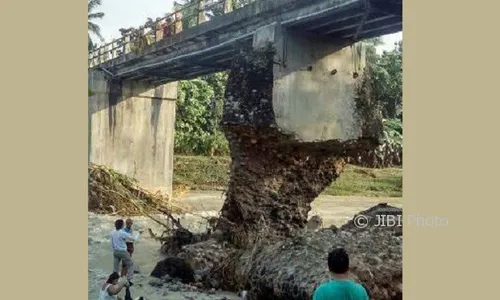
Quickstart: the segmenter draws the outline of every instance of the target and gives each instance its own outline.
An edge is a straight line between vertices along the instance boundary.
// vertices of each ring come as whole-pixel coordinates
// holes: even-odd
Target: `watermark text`
[[[403,224],[403,215],[383,215],[383,214],[372,217],[365,216],[360,214],[355,217],[353,221],[355,226],[359,228],[364,228],[368,226],[381,227],[401,227]],[[443,227],[448,226],[449,223],[448,218],[439,216],[432,216],[410,215],[406,215],[406,225],[414,226],[419,227]]]

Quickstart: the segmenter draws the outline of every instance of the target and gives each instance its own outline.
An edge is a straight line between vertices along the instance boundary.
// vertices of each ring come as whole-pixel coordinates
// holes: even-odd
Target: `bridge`
[[[231,0],[210,1],[206,0],[200,0],[168,16],[154,22],[137,35],[130,34],[92,51],[89,55],[89,67],[103,69],[116,78],[137,80],[150,79],[160,82],[166,82],[193,78],[229,68],[238,45],[251,43],[258,29],[274,24],[279,24],[282,29],[295,35],[307,35],[337,43],[350,44],[364,39],[402,31],[402,0],[258,0],[232,12],[230,6]],[[152,42],[136,53],[131,48],[148,34]],[[163,36],[163,32],[157,30],[161,22],[173,28],[170,36]],[[204,15],[221,9],[224,13],[207,21]],[[182,19],[195,19],[194,26],[183,30],[183,25],[190,24]]]
[[[256,0],[238,9],[233,10],[232,0],[199,0],[165,17],[152,21],[142,28],[123,33],[123,37],[90,52],[89,57],[89,87],[93,94],[89,99],[89,161],[106,165],[138,179],[143,186],[171,192],[172,181],[174,128],[178,81],[190,79],[230,68],[233,59],[243,47],[258,49],[270,44],[276,49],[272,99],[264,99],[271,102],[276,125],[285,131],[292,133],[301,141],[350,140],[362,136],[360,119],[356,116],[353,89],[358,74],[363,73],[364,53],[360,40],[402,31],[402,0]]]

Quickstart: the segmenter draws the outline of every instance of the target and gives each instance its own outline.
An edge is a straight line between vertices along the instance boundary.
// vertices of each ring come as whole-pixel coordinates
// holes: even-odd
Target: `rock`
[[[217,279],[211,278],[208,281],[209,285],[211,286],[214,291],[216,289],[214,288],[218,288],[220,287],[220,283]]]
[[[350,255],[351,267],[351,275],[354,280],[364,284],[371,293],[371,299],[384,300],[395,300],[402,295],[401,287],[402,279],[402,247],[401,238],[394,236],[392,230],[385,228],[381,230],[372,224],[362,230],[345,226],[335,231],[329,229],[322,229],[316,232],[309,232],[304,235],[291,238],[274,241],[272,245],[257,245],[241,256],[235,267],[236,272],[235,277],[240,278],[240,282],[245,282],[250,286],[249,299],[258,299],[265,298],[270,295],[276,300],[307,300],[311,299],[315,286],[329,279],[330,275],[327,269],[327,255],[334,247],[344,247]],[[252,256],[252,261],[246,258]],[[384,209],[393,209],[391,206]],[[352,223],[351,219],[348,224]]]
[[[403,235],[403,231],[402,226],[397,226],[394,231],[394,235],[397,236],[401,236]]]
[[[172,286],[171,285],[170,290],[174,292],[179,292],[180,291],[180,287],[176,285]]]
[[[170,282],[174,279],[169,275],[167,274],[161,277],[165,282]]]
[[[157,264],[151,274],[151,276],[158,278],[168,275],[174,278],[179,278],[184,283],[194,282],[194,272],[192,268],[189,263],[185,260],[181,258],[175,257],[169,257],[157,263]]]
[[[307,222],[306,227],[309,230],[316,230],[322,228],[323,224],[323,220],[322,219],[319,215],[314,215],[316,216],[312,216],[310,220]]]
[[[162,279],[158,278],[153,278],[149,281],[149,285],[150,285],[154,287],[159,287],[163,286],[164,282]]]
[[[247,297],[248,293],[246,290],[244,290],[239,292],[238,293],[238,298],[239,296],[241,300],[247,300],[248,296]]]
[[[331,229],[333,233],[337,233],[339,230],[339,228],[337,226],[333,225],[332,225],[329,227],[330,231]]]

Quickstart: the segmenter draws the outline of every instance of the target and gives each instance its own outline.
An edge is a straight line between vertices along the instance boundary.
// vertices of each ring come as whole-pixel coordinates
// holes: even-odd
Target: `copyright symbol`
[[[368,218],[366,216],[362,215],[357,215],[354,219],[354,225],[358,228],[365,228],[368,224]]]

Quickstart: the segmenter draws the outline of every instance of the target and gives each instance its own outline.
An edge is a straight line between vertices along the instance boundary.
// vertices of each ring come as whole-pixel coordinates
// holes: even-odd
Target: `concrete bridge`
[[[362,72],[364,64],[364,52],[358,41],[396,32],[402,31],[402,0],[257,0],[237,10],[232,10],[231,0],[209,1],[201,0],[184,9],[150,24],[150,29],[142,28],[89,53],[89,87],[95,94],[89,98],[89,161],[110,166],[122,172],[135,177],[146,187],[160,188],[168,193],[171,191],[175,105],[177,94],[177,82],[228,69],[234,56],[242,46],[259,48],[271,43],[277,50],[273,97],[272,101],[278,125],[305,141],[356,138],[352,106],[352,87],[358,74]],[[207,18],[208,12],[215,12],[216,17]]]
[[[273,24],[279,24],[281,29],[295,36],[301,35],[314,37],[338,44],[351,44],[359,40],[402,31],[402,0],[258,0],[235,11],[230,11],[225,4],[227,0],[201,2],[199,14],[203,16],[204,12],[213,10],[222,4],[227,12],[224,14],[190,28],[182,30],[182,26],[173,26],[179,31],[167,37],[158,38],[155,23],[150,33],[153,37],[151,45],[146,46],[140,53],[134,53],[131,49],[135,38],[126,36],[119,40],[104,46],[90,53],[89,66],[94,69],[104,68],[111,76],[122,79],[142,80],[146,79],[163,82],[194,78],[203,75],[227,69],[238,46],[245,43],[251,43],[259,30]],[[176,23],[175,18],[179,13],[171,15],[172,23]],[[204,18],[196,16],[200,21]]]

